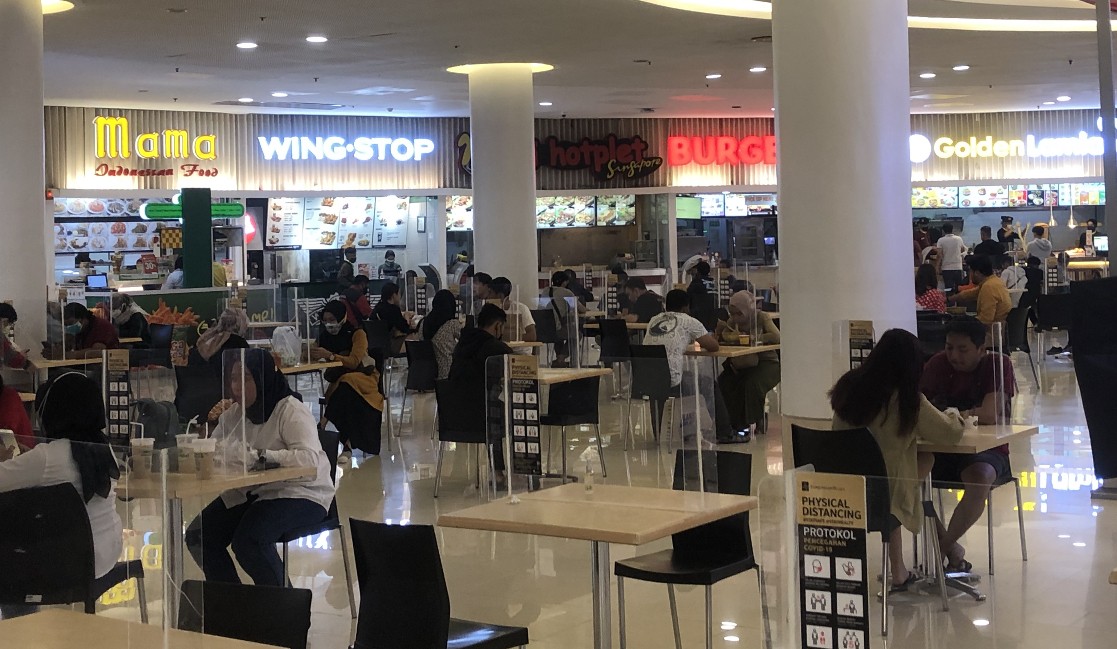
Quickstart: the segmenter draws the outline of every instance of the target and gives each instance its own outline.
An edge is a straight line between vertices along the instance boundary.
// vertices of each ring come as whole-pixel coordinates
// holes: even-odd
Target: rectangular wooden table
[[[648,323],[634,322],[626,322],[626,327],[630,330],[635,330],[646,331],[648,327]],[[590,322],[583,325],[584,329],[598,329],[599,327],[598,323],[594,322]]]
[[[159,626],[136,623],[63,609],[47,609],[30,615],[0,621],[0,636],[3,646],[12,648],[61,649],[179,649],[274,649],[272,646],[175,629],[165,632]]]
[[[541,385],[550,385],[609,375],[612,369],[606,368],[590,367],[588,368],[538,368],[538,374],[539,380]]]
[[[143,342],[143,339],[140,337],[123,337],[118,339],[119,344],[135,344]]]
[[[164,566],[173,589],[165,618],[173,628],[177,619],[177,603],[183,580],[184,570],[184,527],[182,501],[187,498],[199,498],[214,497],[225,491],[302,478],[313,478],[317,472],[313,467],[282,467],[264,471],[229,473],[215,473],[210,480],[199,479],[196,474],[167,473],[165,490],[162,480],[162,474],[154,473],[147,477],[138,478],[130,474],[122,475],[117,484],[116,491],[118,498],[147,498],[164,500],[165,543],[164,548]]]
[[[31,357],[28,358],[29,364],[28,370],[32,376],[33,386],[36,392],[40,384],[42,375],[52,369],[65,368],[84,368],[91,365],[100,365],[103,358],[99,355],[91,358],[55,359],[47,359]]]
[[[281,373],[286,376],[296,376],[304,374],[313,373],[318,371],[342,366],[341,361],[327,361],[325,362],[317,362],[303,363],[293,366],[280,368]]]
[[[437,524],[442,527],[529,534],[590,541],[591,545],[591,574],[594,614],[594,649],[608,649],[611,645],[610,574],[609,543],[637,546],[723,518],[755,509],[759,505],[756,497],[598,484],[589,493],[583,484],[569,484],[521,495],[517,503],[506,498],[439,516]]]
[[[743,357],[767,352],[780,350],[780,344],[768,345],[758,345],[754,346],[746,345],[734,345],[722,344],[717,351],[712,352],[704,350],[697,351],[691,350],[684,353],[688,356],[709,357],[719,359]]]

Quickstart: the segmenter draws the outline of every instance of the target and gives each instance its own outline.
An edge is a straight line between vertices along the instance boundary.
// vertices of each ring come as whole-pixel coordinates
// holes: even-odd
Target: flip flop
[[[944,569],[947,574],[971,574],[973,570],[973,564],[963,558],[960,564],[952,565],[948,562]]]
[[[907,592],[911,586],[919,580],[919,576],[913,571],[909,571],[907,579],[900,584],[892,584],[889,589],[889,594]]]

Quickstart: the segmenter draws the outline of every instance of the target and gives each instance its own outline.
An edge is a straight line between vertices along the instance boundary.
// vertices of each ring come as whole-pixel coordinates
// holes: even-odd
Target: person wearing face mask
[[[251,466],[261,460],[285,467],[305,467],[315,469],[312,477],[277,482],[226,491],[204,508],[188,527],[185,538],[187,548],[209,581],[240,583],[238,572],[229,551],[230,546],[238,562],[256,585],[284,586],[286,582],[276,544],[282,536],[294,530],[321,522],[325,517],[335,494],[330,463],[319,441],[316,425],[310,412],[276,366],[270,354],[263,350],[250,349],[244,352],[243,362],[239,359],[226,364],[225,383],[233,402],[220,416],[213,434],[218,446],[217,457],[232,458]]]
[[[343,367],[326,369],[324,377],[330,385],[325,394],[324,420],[334,423],[344,449],[337,459],[345,464],[351,460],[353,445],[370,455],[379,455],[381,445],[380,430],[383,408],[383,397],[378,388],[379,374],[368,354],[368,341],[363,329],[353,327],[346,318],[346,307],[342,302],[335,300],[326,304],[320,315],[321,327],[317,341],[310,351],[311,359],[322,361],[340,361]]]
[[[1098,224],[1096,219],[1091,218],[1086,221],[1086,231],[1079,235],[1078,246],[1079,248],[1094,247],[1094,243],[1093,240],[1095,236],[1103,235],[1104,233],[1098,231]]]
[[[388,282],[381,288],[381,299],[373,309],[371,319],[387,323],[391,326],[392,330],[391,354],[398,354],[402,348],[404,338],[415,331],[410,324],[413,313],[403,311],[400,306],[401,300],[399,288],[395,283]]]
[[[115,327],[108,321],[95,315],[82,304],[75,302],[70,302],[63,308],[63,318],[66,334],[73,337],[74,343],[74,349],[78,357],[92,357],[99,356],[104,349],[115,349],[119,347],[119,342]]]
[[[137,305],[127,293],[117,293],[112,296],[111,311],[113,322],[117,329],[119,338],[141,338],[144,344],[150,344],[150,335],[147,318],[147,312]]]
[[[394,281],[398,281],[402,273],[402,266],[396,263],[396,254],[393,250],[389,249],[385,251],[384,262],[378,268],[378,274],[381,279],[389,279]]]
[[[343,261],[337,273],[336,279],[341,291],[348,289],[353,282],[356,272],[356,267],[357,255],[356,248],[350,247],[344,249],[342,253]]]
[[[10,332],[18,317],[14,308],[11,304],[0,302],[0,365],[7,367],[26,370],[30,365],[25,353],[21,353],[11,341]]]
[[[190,351],[188,359],[188,365],[198,365],[209,364],[217,377],[221,376],[223,352],[232,349],[243,349],[249,347],[246,337],[248,328],[248,320],[246,312],[241,309],[227,308],[219,317],[216,323],[210,327],[200,336],[196,345]]]

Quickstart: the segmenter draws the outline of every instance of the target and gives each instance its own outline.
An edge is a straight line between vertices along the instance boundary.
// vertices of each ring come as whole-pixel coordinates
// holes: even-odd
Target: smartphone
[[[0,429],[0,445],[8,448],[13,451],[13,457],[20,455],[20,449],[13,431],[8,429]]]

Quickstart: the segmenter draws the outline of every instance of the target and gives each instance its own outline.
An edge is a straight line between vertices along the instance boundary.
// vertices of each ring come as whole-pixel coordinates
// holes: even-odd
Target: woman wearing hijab
[[[311,358],[315,360],[340,362],[343,367],[327,370],[324,377],[331,383],[325,394],[326,404],[323,416],[337,427],[344,449],[337,459],[345,464],[351,459],[353,445],[368,454],[378,455],[380,451],[380,431],[383,408],[383,397],[379,389],[379,375],[368,353],[367,337],[363,329],[356,329],[348,322],[346,306],[337,299],[325,304],[320,316],[321,326],[317,343],[310,351]]]
[[[67,372],[42,385],[38,392],[35,403],[43,436],[51,440],[13,458],[11,449],[0,446],[0,492],[71,483],[84,501],[91,528],[94,550],[94,575],[99,578],[108,573],[115,565],[122,552],[122,524],[115,507],[115,485],[120,476],[119,467],[103,432],[106,419],[101,390],[93,380],[76,372]]]
[[[764,406],[767,393],[780,382],[780,361],[776,350],[726,360],[723,371],[719,378],[719,383],[728,412],[732,428],[740,432],[736,441],[749,441],[764,416]],[[780,333],[769,314],[756,310],[756,298],[749,291],[740,291],[731,296],[728,308],[729,319],[719,323],[716,332],[721,338],[725,332],[749,337],[752,344],[767,345],[780,343]]]
[[[120,338],[141,338],[144,344],[150,344],[150,335],[147,318],[147,312],[134,303],[133,299],[126,293],[117,293],[112,295],[111,306],[111,316]]]
[[[248,328],[248,320],[245,311],[241,309],[228,308],[219,317],[215,325],[207,329],[199,338],[196,345],[189,353],[189,365],[196,365],[209,364],[219,377],[221,373],[221,364],[224,351],[231,349],[241,349],[250,347],[245,338]]]
[[[450,291],[444,289],[438,291],[433,298],[430,312],[423,320],[420,330],[423,339],[432,341],[438,368],[438,380],[447,379],[452,363],[454,350],[460,338],[462,327],[461,323],[457,318],[457,305],[455,297]]]
[[[284,467],[307,467],[316,470],[312,477],[225,491],[205,508],[187,529],[186,543],[191,554],[202,568],[207,580],[240,584],[238,573],[227,548],[231,548],[241,566],[257,585],[285,586],[282,564],[275,546],[280,537],[295,529],[320,522],[325,518],[335,493],[328,459],[320,444],[313,416],[276,367],[270,354],[262,350],[250,349],[228,363],[225,380],[232,402],[221,415],[213,434],[218,443],[218,458],[242,459],[249,467],[261,460]]]

